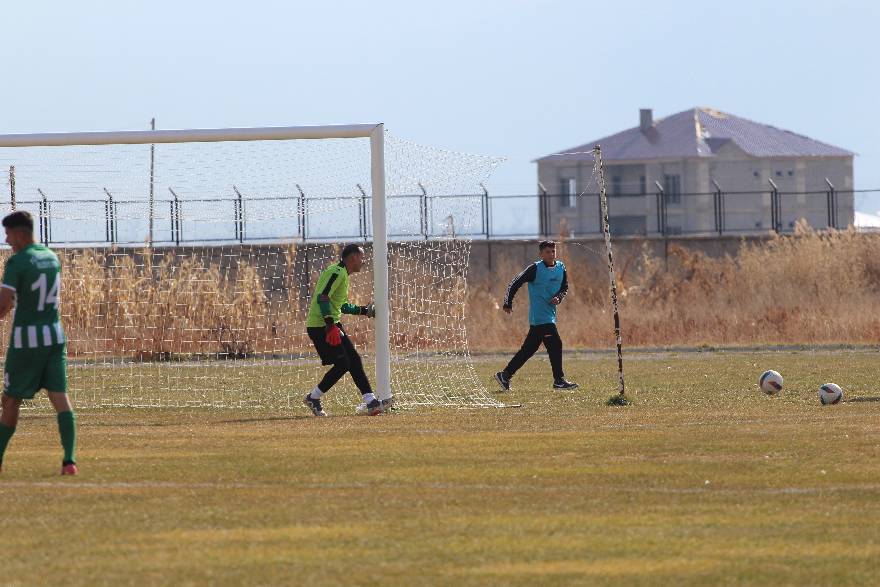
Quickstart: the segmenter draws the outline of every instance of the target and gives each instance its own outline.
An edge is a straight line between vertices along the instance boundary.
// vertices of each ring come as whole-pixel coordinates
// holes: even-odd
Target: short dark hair
[[[539,243],[539,251],[542,251],[547,248],[556,248],[556,242],[551,240],[544,240]]]
[[[347,244],[343,249],[341,253],[340,258],[344,260],[349,256],[358,252],[363,252],[363,247],[357,244]]]
[[[28,211],[16,211],[5,216],[2,221],[3,228],[14,229],[25,229],[30,232],[33,232],[34,226],[33,216]]]

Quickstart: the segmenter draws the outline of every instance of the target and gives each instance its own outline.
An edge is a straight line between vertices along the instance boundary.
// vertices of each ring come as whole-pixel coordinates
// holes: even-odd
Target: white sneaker
[[[371,413],[371,410],[366,402],[362,402],[357,406],[355,411],[357,415],[375,415],[379,413],[386,413],[393,410],[393,397],[380,401],[380,411],[375,414]]]

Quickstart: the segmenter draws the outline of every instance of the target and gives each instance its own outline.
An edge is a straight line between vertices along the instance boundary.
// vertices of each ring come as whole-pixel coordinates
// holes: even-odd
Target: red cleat
[[[77,475],[78,471],[76,466],[73,462],[62,466],[61,474],[62,476],[67,475]]]

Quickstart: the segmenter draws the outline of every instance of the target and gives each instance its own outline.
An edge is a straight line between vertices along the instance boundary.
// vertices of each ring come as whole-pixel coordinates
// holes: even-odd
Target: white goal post
[[[369,138],[371,167],[374,301],[376,309],[375,327],[376,391],[379,399],[388,399],[392,396],[391,383],[388,264],[388,239],[386,218],[385,151],[384,124],[372,124],[210,129],[58,133],[0,135],[0,148],[117,145],[149,145],[165,143],[187,143],[313,139]]]

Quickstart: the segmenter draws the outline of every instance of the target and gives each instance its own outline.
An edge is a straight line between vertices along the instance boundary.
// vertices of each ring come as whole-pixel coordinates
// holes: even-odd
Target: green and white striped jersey
[[[59,259],[47,246],[34,243],[13,255],[7,261],[0,287],[13,290],[16,296],[14,317],[10,342],[10,348],[34,348],[64,343],[65,337],[60,321],[59,307],[61,284],[61,273]]]

